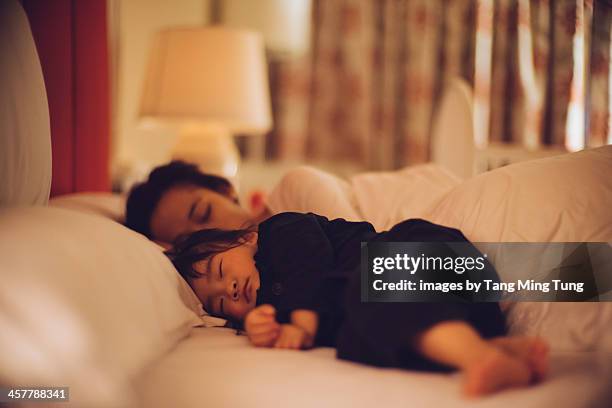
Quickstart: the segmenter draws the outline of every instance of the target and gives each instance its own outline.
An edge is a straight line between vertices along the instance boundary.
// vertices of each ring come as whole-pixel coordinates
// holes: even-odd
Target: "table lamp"
[[[205,172],[219,175],[235,182],[239,163],[239,153],[232,138],[234,134],[249,135],[262,135],[271,129],[270,99],[267,70],[263,41],[258,33],[246,30],[232,29],[219,26],[165,29],[157,34],[151,53],[140,106],[140,118],[178,125],[179,135],[171,157],[195,163]]]

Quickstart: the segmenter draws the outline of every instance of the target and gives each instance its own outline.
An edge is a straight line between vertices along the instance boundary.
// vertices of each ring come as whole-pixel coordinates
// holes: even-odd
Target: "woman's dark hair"
[[[182,277],[188,282],[193,279],[203,276],[193,268],[193,263],[211,258],[217,254],[241,245],[245,242],[248,234],[255,232],[255,227],[236,230],[205,229],[182,235],[176,240],[172,248],[165,252]]]
[[[173,161],[168,164],[156,168],[150,173],[148,180],[133,187],[129,193],[126,205],[126,216],[125,225],[129,228],[143,234],[151,239],[150,223],[152,215],[163,194],[171,188],[180,185],[192,185],[215,191],[226,196],[230,196],[232,189],[231,184],[224,178],[203,173],[195,165],[181,161]]]

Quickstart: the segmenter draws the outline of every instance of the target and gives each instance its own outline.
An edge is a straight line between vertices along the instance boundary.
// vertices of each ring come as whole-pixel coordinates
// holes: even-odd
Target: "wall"
[[[129,173],[133,177],[146,173],[152,165],[163,163],[169,159],[169,151],[175,140],[175,135],[171,130],[153,129],[145,129],[140,125],[137,117],[142,85],[152,38],[157,31],[165,27],[181,25],[202,25],[209,22],[209,0],[113,0],[110,6],[113,10],[109,13],[115,37],[113,43],[115,83],[114,110],[114,135],[112,149],[112,169],[114,177],[123,176]]]
[[[221,4],[221,18],[224,24],[234,27],[251,29],[262,33],[268,50],[276,54],[302,55],[308,51],[310,36],[310,28],[311,0],[224,0]]]

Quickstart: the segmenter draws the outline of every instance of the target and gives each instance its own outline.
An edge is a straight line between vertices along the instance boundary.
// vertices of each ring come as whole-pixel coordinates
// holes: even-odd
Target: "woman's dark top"
[[[320,317],[315,346],[336,346],[340,358],[382,366],[404,366],[413,368],[436,369],[441,367],[422,360],[407,348],[413,336],[431,325],[444,320],[467,320],[486,338],[504,333],[503,317],[496,303],[471,304],[465,303],[360,303],[360,260],[361,242],[379,240],[393,242],[435,242],[468,241],[460,231],[419,220],[407,220],[382,233],[376,233],[372,225],[366,222],[349,222],[343,219],[329,220],[325,217],[310,213],[280,213],[259,224],[258,250],[255,255],[256,266],[260,275],[261,285],[257,295],[257,305],[271,304],[277,309],[277,320],[281,323],[289,323],[291,311],[298,309],[314,310]]]

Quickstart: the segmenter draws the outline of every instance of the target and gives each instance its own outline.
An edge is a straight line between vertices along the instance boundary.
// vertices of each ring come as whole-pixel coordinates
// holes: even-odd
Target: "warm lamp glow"
[[[216,122],[226,127],[231,133],[262,134],[271,129],[270,101],[264,49],[261,36],[255,32],[217,27],[181,28],[163,30],[157,35],[151,54],[141,103],[140,116],[166,120],[180,120]]]
[[[232,178],[236,176],[238,164],[238,153],[231,139],[232,134],[261,135],[270,130],[272,125],[266,60],[262,38],[257,32],[212,26],[214,27],[178,28],[163,30],[156,37],[151,54],[141,102],[140,117],[157,121],[169,122],[180,125],[182,130],[173,157],[199,163],[202,170]]]

